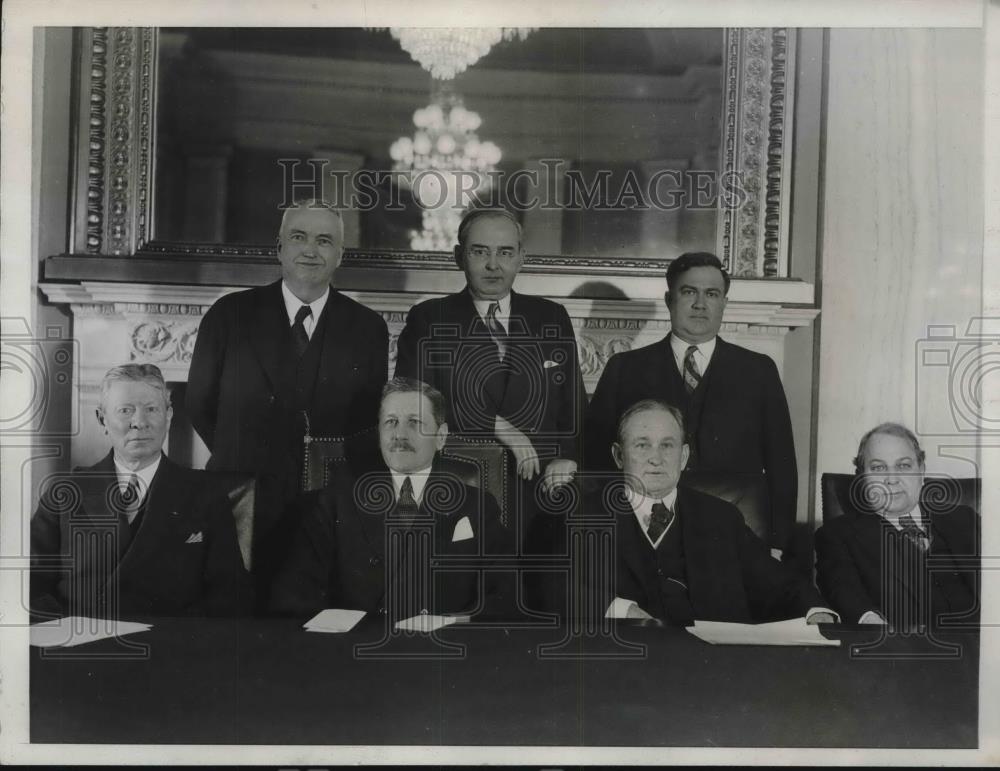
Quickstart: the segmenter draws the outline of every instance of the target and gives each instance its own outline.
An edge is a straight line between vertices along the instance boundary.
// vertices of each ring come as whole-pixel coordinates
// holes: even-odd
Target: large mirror
[[[272,249],[283,203],[318,192],[347,206],[347,262],[433,262],[454,243],[454,223],[469,195],[517,209],[525,227],[529,264],[578,273],[620,269],[660,272],[665,262],[684,250],[716,250],[737,277],[787,276],[787,200],[794,36],[783,29],[521,29],[480,51],[481,57],[459,74],[433,78],[427,59],[443,55],[387,29],[99,28],[80,31],[81,79],[73,253],[148,257],[265,258]],[[424,67],[413,60],[413,50],[425,56]]]

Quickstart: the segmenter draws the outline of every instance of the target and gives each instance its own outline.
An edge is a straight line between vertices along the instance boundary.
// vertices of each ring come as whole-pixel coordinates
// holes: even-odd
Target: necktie
[[[507,346],[507,333],[502,324],[497,318],[500,307],[498,302],[494,302],[489,306],[486,318],[486,325],[491,336],[497,346],[499,357],[502,361],[505,355]]]
[[[310,305],[302,305],[297,312],[292,327],[293,342],[296,350],[297,356],[301,357],[305,351],[309,343],[309,339],[304,326],[305,319],[311,317],[312,311]]]
[[[136,474],[132,474],[121,494],[121,498],[124,512],[130,525],[133,523],[139,510],[140,498],[140,490],[138,478]]]
[[[698,368],[695,358],[695,354],[698,347],[693,345],[688,347],[683,362],[683,375],[686,392],[690,395],[698,386],[701,380],[702,376]]]
[[[414,519],[418,516],[418,506],[415,500],[411,479],[408,475],[402,484],[398,501],[397,500],[396,513],[397,517],[404,521],[410,521]]]
[[[673,512],[661,502],[653,504],[650,522],[647,532],[650,539],[654,544],[668,527],[673,518]]]
[[[899,521],[902,535],[923,551],[928,547],[928,539],[912,517],[908,514],[900,517]]]

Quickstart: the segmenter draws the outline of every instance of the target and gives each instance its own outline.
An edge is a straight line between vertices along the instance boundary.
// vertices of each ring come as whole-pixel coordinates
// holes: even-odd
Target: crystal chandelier
[[[394,171],[403,172],[400,179],[403,186],[411,189],[422,209],[422,231],[410,231],[411,248],[423,251],[449,251],[455,244],[462,213],[474,197],[488,191],[492,182],[490,175],[501,158],[501,150],[492,141],[481,142],[475,132],[481,124],[480,115],[463,107],[458,96],[438,94],[429,106],[414,111],[413,120],[416,130],[414,137],[401,137],[390,146],[390,155],[394,163]]]
[[[436,79],[449,80],[473,65],[495,45],[502,41],[509,41],[515,39],[523,40],[536,28],[390,28],[390,32],[406,52]]]

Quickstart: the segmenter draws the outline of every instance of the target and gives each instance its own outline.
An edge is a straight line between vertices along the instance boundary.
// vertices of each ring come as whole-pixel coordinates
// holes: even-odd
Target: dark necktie
[[[500,307],[498,302],[494,302],[489,306],[486,318],[486,325],[493,340],[497,346],[499,357],[502,361],[505,355],[507,346],[507,333],[502,324],[497,318]]]
[[[698,347],[693,345],[688,347],[683,362],[683,374],[685,389],[689,396],[698,386],[701,380],[702,376],[699,370],[695,358]]]
[[[292,333],[294,346],[298,357],[302,356],[308,345],[309,339],[304,326],[304,321],[312,315],[312,311],[310,305],[302,305],[297,312],[292,327]]]
[[[899,521],[902,535],[923,551],[928,547],[928,539],[912,517],[908,514],[900,517]]]
[[[132,474],[129,479],[124,489],[121,493],[122,511],[130,524],[133,522],[139,509],[140,490],[138,478],[136,474]]]
[[[665,531],[669,525],[673,518],[673,512],[661,502],[656,502],[652,507],[650,523],[647,532],[650,539],[654,544]]]
[[[405,522],[411,521],[417,518],[418,514],[418,505],[415,499],[411,479],[408,475],[402,484],[396,508],[396,514],[399,519]]]

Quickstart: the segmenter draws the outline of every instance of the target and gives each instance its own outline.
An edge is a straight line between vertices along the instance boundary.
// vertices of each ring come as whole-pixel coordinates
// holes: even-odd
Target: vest
[[[652,615],[671,624],[687,626],[693,622],[694,613],[687,588],[687,581],[680,523],[676,518],[655,549],[651,545],[637,518],[632,517],[633,524],[636,529],[639,542],[648,607],[644,608]]]

